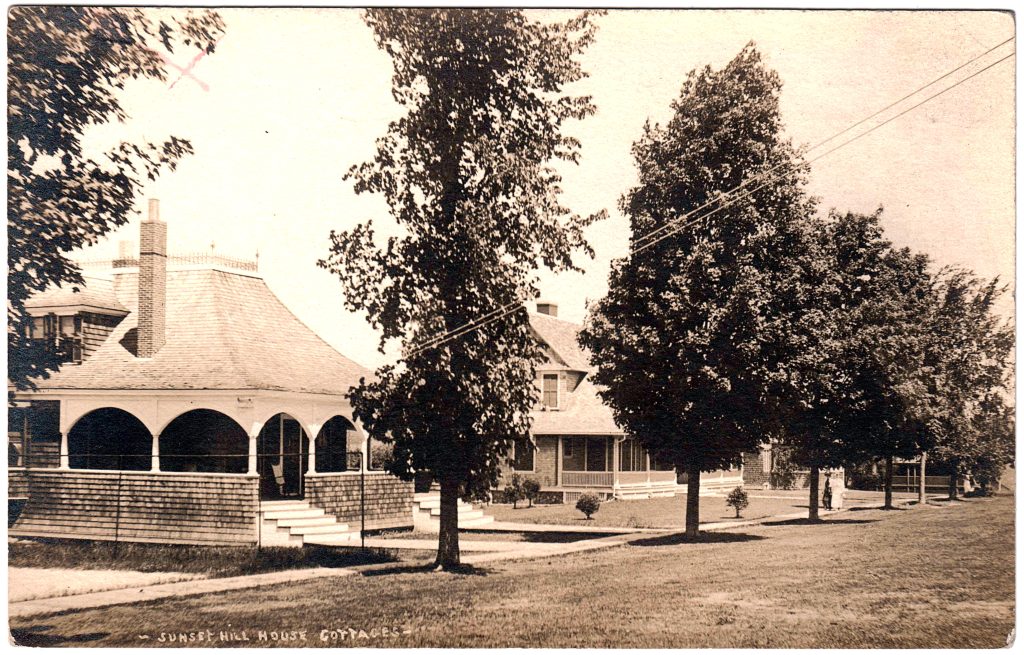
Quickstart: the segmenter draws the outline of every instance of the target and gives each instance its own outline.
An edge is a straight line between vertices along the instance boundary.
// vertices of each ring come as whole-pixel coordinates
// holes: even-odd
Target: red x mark
[[[195,56],[187,66],[183,68],[172,61],[162,52],[156,52],[168,65],[174,67],[182,73],[167,88],[172,89],[180,80],[186,76],[190,77],[205,91],[209,91],[209,86],[192,74],[192,71],[198,63],[207,53],[206,49],[201,49],[199,53]],[[213,45],[219,44],[219,40]]]

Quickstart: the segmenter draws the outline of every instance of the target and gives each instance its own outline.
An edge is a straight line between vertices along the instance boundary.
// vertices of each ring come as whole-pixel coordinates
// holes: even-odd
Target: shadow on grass
[[[838,525],[865,524],[877,522],[877,519],[823,519],[813,520],[806,518],[798,518],[775,521],[767,521],[762,523],[763,526],[770,527],[793,526],[819,526]]]
[[[99,632],[85,633],[73,635],[49,634],[46,633],[54,627],[50,625],[35,625],[20,629],[11,629],[10,634],[13,641],[17,646],[32,647],[48,647],[93,642],[107,637],[111,633]]]
[[[735,543],[762,540],[766,537],[742,533],[722,532],[701,532],[697,537],[691,538],[681,533],[630,541],[628,545],[645,547],[656,546],[667,546],[687,544],[720,543]]]
[[[455,575],[478,576],[486,576],[492,573],[491,569],[477,567],[467,564],[445,570],[441,569],[432,562],[428,564],[413,565],[394,567],[382,567],[362,571],[361,575],[365,577],[375,577],[402,574],[420,574],[449,573]]]

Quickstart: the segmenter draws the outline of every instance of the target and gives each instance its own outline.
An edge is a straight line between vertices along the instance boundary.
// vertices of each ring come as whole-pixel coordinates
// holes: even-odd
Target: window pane
[[[534,468],[534,449],[532,443],[526,439],[516,439],[513,445],[514,450],[513,465],[513,469],[521,471],[532,471]]]

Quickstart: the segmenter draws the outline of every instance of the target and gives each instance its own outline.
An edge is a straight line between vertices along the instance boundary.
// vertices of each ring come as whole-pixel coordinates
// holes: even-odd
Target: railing
[[[561,482],[562,486],[599,487],[611,487],[614,483],[614,473],[610,471],[562,471]]]
[[[625,471],[617,473],[617,482],[621,485],[648,484],[648,483],[655,484],[673,483],[677,480],[675,471],[649,470],[651,471]]]
[[[170,255],[166,258],[169,264],[218,265],[244,271],[258,271],[258,260],[249,260],[225,256],[213,253],[184,253],[186,254]],[[126,257],[109,260],[84,260],[75,262],[81,269],[96,269],[137,267],[139,263],[138,257]]]

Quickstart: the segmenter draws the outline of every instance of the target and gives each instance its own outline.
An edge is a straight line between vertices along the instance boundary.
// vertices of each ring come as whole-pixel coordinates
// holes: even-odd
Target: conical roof
[[[166,342],[152,358],[138,358],[132,352],[137,322],[137,272],[116,272],[113,283],[119,300],[130,311],[98,350],[80,365],[66,365],[48,379],[36,382],[41,389],[185,390],[194,389],[227,390],[270,390],[343,395],[370,371],[336,351],[291,313],[258,275],[213,268],[186,268],[167,272]]]

